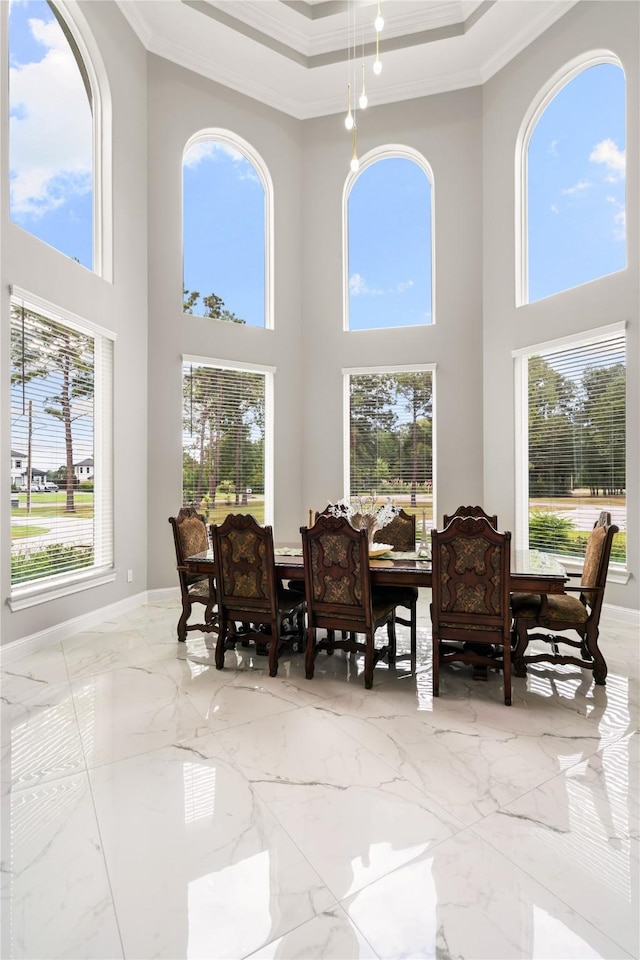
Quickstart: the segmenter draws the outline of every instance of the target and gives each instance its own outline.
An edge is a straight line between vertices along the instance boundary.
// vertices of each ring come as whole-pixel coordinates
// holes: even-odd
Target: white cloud
[[[563,195],[574,195],[580,193],[585,190],[591,187],[592,183],[589,181],[578,181],[574,186],[566,188],[561,191]]]
[[[377,288],[370,288],[363,277],[360,274],[356,273],[349,278],[349,287],[350,293],[354,296],[366,295],[373,296],[378,296],[383,294],[384,290]]]
[[[64,204],[71,194],[84,194],[92,189],[92,119],[88,98],[73,54],[57,22],[31,19],[29,24],[33,38],[42,46],[45,52],[41,60],[12,66],[10,70],[10,185],[12,213],[37,217]]]
[[[551,204],[550,208],[552,212],[556,213],[557,214],[559,213],[559,209],[557,205],[555,204]]]
[[[559,154],[557,147],[559,140],[555,139],[550,142],[548,150],[549,154],[555,157],[557,157]]]
[[[615,182],[618,180],[624,179],[626,167],[626,151],[620,150],[614,141],[608,138],[595,145],[589,157],[590,162],[604,164],[608,172],[605,178],[608,182]]]
[[[399,282],[397,285],[397,292],[402,293],[411,288],[414,284],[414,280],[406,280],[408,281]]]
[[[626,212],[625,205],[619,201],[615,196],[607,196],[606,200],[613,205],[615,211],[613,220],[614,224],[613,233],[614,239],[619,240],[625,240],[626,236]]]
[[[184,166],[193,169],[206,159],[210,159],[215,162],[219,159],[230,159],[236,166],[237,177],[241,180],[249,180],[260,183],[260,179],[252,163],[239,151],[227,144],[214,140],[201,140],[192,145],[185,155],[184,160]]]

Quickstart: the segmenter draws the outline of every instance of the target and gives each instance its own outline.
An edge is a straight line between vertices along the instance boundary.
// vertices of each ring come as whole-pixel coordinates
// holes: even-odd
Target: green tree
[[[415,507],[417,502],[417,487],[419,479],[426,480],[427,476],[420,478],[419,473],[419,443],[420,437],[419,420],[424,418],[431,417],[432,409],[432,378],[430,372],[417,372],[413,373],[394,375],[396,396],[405,402],[408,406],[411,418],[410,423],[410,474],[411,506]]]
[[[393,377],[385,374],[353,374],[350,379],[350,444],[351,488],[350,492],[352,496],[367,492],[372,492],[380,485],[376,469],[377,461],[389,459],[380,449],[386,435],[390,435],[397,420],[393,407],[394,392]]]
[[[202,300],[203,308],[203,312],[197,314],[209,318],[216,319],[239,324],[246,324],[245,320],[237,316],[226,308],[224,300],[214,293],[201,297],[199,291],[191,291],[183,287],[183,313],[192,314],[197,306],[200,299]]]
[[[541,357],[536,355],[529,359],[529,471],[530,491],[532,495],[563,496],[570,492],[574,470],[573,445],[576,404],[576,386],[572,381],[555,370]]]
[[[583,435],[582,481],[590,487],[592,495],[598,495],[600,490],[607,496],[618,495],[624,491],[626,484],[625,462],[626,458],[625,420],[626,388],[625,368],[623,364],[616,364],[609,367],[587,368],[582,379],[583,394],[580,416]]]
[[[95,387],[94,374],[94,351],[92,339],[37,313],[25,311],[25,322],[29,327],[29,336],[23,337],[19,324],[12,325],[12,361],[11,384],[24,384],[39,378],[51,392],[45,396],[43,411],[63,425],[66,458],[65,475],[66,496],[65,513],[75,513],[74,487],[73,422],[87,415],[86,401],[93,400]],[[12,306],[13,317],[17,316],[19,307]]]

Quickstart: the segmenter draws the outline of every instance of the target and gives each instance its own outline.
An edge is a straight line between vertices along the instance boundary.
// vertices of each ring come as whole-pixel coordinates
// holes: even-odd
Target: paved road
[[[25,516],[12,516],[12,526],[46,528],[48,533],[22,537],[15,542],[16,547],[40,547],[52,542],[61,543],[68,545],[93,543],[93,519],[60,516],[48,517],[40,517],[37,513],[29,515],[25,513]]]

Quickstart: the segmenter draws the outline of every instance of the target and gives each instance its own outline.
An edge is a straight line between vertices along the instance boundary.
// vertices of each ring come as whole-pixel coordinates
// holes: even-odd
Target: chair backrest
[[[193,507],[182,507],[176,517],[167,518],[172,527],[178,568],[183,564],[186,558],[208,550],[209,543],[205,518]],[[179,569],[180,581],[187,585],[199,580],[206,579],[206,575],[189,575]]]
[[[253,516],[240,514],[229,514],[221,525],[212,525],[210,529],[216,566],[216,581],[218,605],[227,611],[275,615],[277,608],[277,592],[272,527],[259,525]]]
[[[472,506],[470,505],[466,506],[462,505],[457,508],[453,514],[449,515],[445,514],[443,518],[443,526],[446,528],[453,518],[462,517],[485,518],[497,530],[498,520],[497,515],[489,515],[478,505]]]
[[[511,533],[498,533],[487,518],[455,517],[442,531],[432,530],[432,617],[435,629],[438,624],[463,631],[477,629],[481,626],[508,634],[510,627],[510,601],[509,590]]]
[[[346,518],[321,514],[311,528],[301,527],[307,607],[310,625],[322,626],[332,624],[338,629],[344,621],[347,628],[358,623],[364,628],[372,625],[372,606],[369,567],[368,539],[365,531],[354,528]]]
[[[613,538],[619,529],[616,525],[610,523],[610,514],[603,511],[594,526],[589,536],[586,549],[581,579],[581,600],[591,608],[592,616],[599,617],[602,604]],[[603,513],[605,515],[603,524]]]
[[[416,516],[401,509],[391,521],[374,534],[374,542],[391,544],[394,551],[410,552],[415,550],[416,536]]]

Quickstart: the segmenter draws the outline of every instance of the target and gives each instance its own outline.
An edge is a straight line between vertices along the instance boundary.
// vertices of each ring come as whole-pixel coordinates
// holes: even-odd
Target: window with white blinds
[[[382,501],[389,497],[408,512],[417,514],[419,521],[424,514],[428,526],[432,526],[434,514],[434,445],[433,424],[434,370],[423,368],[409,371],[345,371],[348,417],[348,441],[349,445],[347,489],[349,497],[374,497]]]
[[[270,369],[223,365],[194,358],[185,358],[183,364],[183,505],[194,505],[209,523],[221,523],[229,513],[252,514],[259,523],[271,522],[271,434],[271,396],[272,374]]]
[[[520,478],[519,516],[527,533],[522,545],[579,560],[583,558],[588,535],[602,510],[608,511],[621,532],[614,539],[611,561],[624,564],[626,560],[626,369],[624,329],[616,325],[586,338],[552,344],[522,353],[517,358],[517,379],[521,401],[516,427],[516,446]]]
[[[113,567],[113,497],[112,434],[113,335],[42,300],[14,289],[11,299],[11,569],[12,594],[34,584],[52,587],[107,571]]]

